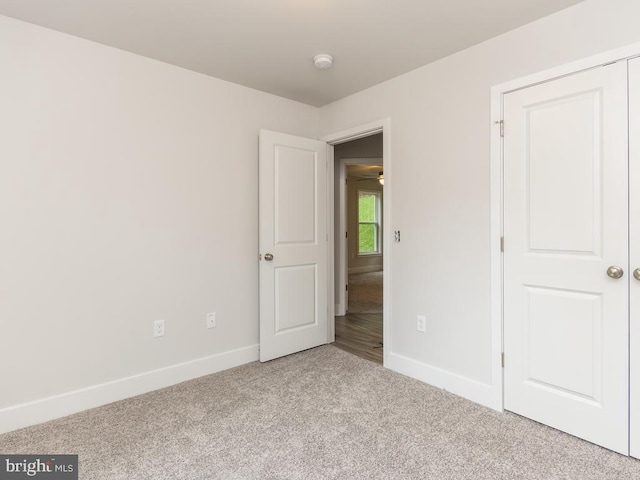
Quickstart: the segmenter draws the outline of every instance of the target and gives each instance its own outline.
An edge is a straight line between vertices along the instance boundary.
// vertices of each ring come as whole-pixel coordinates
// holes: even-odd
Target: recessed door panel
[[[316,242],[317,211],[316,206],[316,178],[318,167],[317,152],[303,149],[276,145],[275,150],[275,190],[276,194],[275,217],[275,244],[295,243],[300,244]]]
[[[628,361],[628,275],[617,279],[606,275],[609,266],[618,266],[627,272],[628,254],[628,234],[627,75],[625,62],[621,62],[529,87],[504,95],[504,404],[507,409],[619,452],[628,454]]]
[[[531,105],[523,106],[523,112],[525,116],[524,137],[526,160],[526,191],[528,195],[528,231],[529,249],[534,252],[584,254],[600,255],[601,238],[600,232],[601,204],[601,152],[600,147],[602,128],[602,90],[598,89],[590,92],[581,92],[561,98],[553,98]],[[571,135],[571,141],[567,141],[567,135]],[[569,118],[571,123],[565,124]]]
[[[300,266],[282,267],[274,269],[275,277],[275,295],[276,299],[275,308],[275,334],[279,335],[295,329],[316,325],[318,316],[315,294],[317,290],[316,265],[298,265]]]
[[[524,286],[525,299],[523,353],[524,379],[534,388],[542,388],[552,394],[562,395],[599,403],[601,398],[602,352],[602,307],[599,294],[558,289]]]

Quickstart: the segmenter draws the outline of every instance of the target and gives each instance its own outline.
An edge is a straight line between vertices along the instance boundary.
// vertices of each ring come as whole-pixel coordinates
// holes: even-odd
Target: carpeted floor
[[[347,311],[350,313],[382,313],[383,303],[383,271],[376,272],[353,274],[349,275],[348,282],[348,304]]]
[[[388,370],[328,345],[263,364],[254,363],[51,422],[0,436],[0,453],[78,453],[81,480],[196,479],[489,479],[519,480],[565,479],[586,480],[630,480],[640,478],[640,461],[622,456],[512,414],[501,414]]]

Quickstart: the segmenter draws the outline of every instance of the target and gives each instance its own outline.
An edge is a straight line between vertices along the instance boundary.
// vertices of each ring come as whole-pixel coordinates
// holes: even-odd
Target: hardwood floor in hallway
[[[380,313],[353,313],[339,317],[335,317],[335,346],[341,349],[371,361],[381,364],[383,363],[383,315]]]

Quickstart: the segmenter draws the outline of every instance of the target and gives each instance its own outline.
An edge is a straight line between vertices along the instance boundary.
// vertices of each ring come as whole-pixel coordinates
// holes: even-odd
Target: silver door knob
[[[274,257],[273,254],[269,253],[266,253],[264,256],[265,260],[268,261],[272,261]]]
[[[636,280],[640,281],[640,268],[636,268],[633,272],[633,276]]]
[[[624,274],[624,272],[622,268],[617,266],[610,266],[607,270],[607,275],[612,278],[617,279],[621,278]]]

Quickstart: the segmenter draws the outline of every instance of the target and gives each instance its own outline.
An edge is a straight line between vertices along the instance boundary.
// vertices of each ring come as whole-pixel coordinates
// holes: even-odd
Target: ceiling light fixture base
[[[333,62],[333,58],[331,55],[325,54],[318,54],[313,58],[314,64],[318,69],[327,69],[331,67]]]

